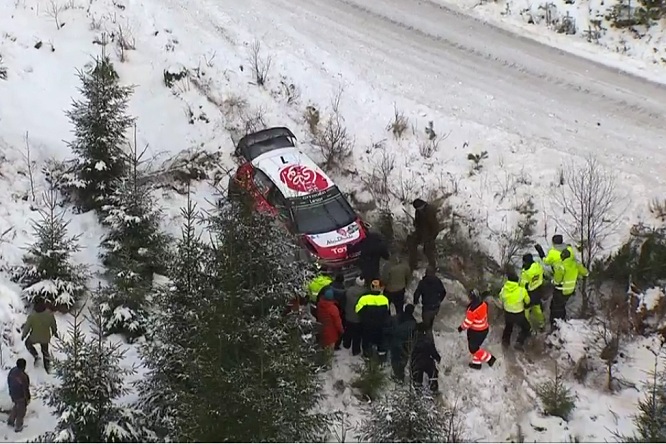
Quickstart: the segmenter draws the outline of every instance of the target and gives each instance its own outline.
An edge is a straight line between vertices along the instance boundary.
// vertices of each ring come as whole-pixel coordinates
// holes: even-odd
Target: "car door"
[[[293,222],[289,205],[287,200],[277,186],[273,186],[269,191],[267,195],[267,200],[270,205],[277,210],[279,218],[291,226]]]
[[[262,211],[266,211],[272,214],[276,214],[278,212],[273,205],[268,201],[268,195],[271,189],[275,187],[275,186],[268,176],[262,171],[257,168],[254,168],[252,180],[254,189],[256,193],[255,202],[258,210]]]

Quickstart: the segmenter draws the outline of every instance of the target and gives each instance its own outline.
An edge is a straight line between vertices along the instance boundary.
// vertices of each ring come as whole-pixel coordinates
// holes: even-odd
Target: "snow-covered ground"
[[[542,244],[554,233],[559,210],[552,200],[562,164],[593,155],[616,176],[623,201],[622,234],[636,220],[650,220],[648,201],[666,194],[665,88],[500,30],[427,1],[369,0],[61,0],[19,0],[0,2],[0,55],[8,77],[0,82],[0,221],[2,265],[19,264],[25,246],[33,240],[29,225],[45,183],[41,168],[49,158],[67,159],[71,128],[65,114],[80,85],[75,73],[103,51],[111,55],[123,83],[136,85],[130,108],[137,118],[137,140],[159,163],[184,150],[200,149],[222,154],[223,167],[232,168],[233,139],[250,120],[290,127],[303,143],[303,149],[319,161],[322,155],[311,146],[303,115],[308,104],[317,108],[325,121],[333,95],[342,88],[340,111],[356,146],[343,171],[330,171],[331,176],[360,202],[372,198],[362,185],[385,152],[395,162],[388,179],[393,191],[408,203],[415,197],[449,191],[455,210],[474,220],[484,248],[498,257],[497,232],[511,230],[519,216],[516,208],[531,196],[539,213],[537,231]],[[563,425],[538,416],[532,388],[552,370],[545,355],[540,364],[500,362],[480,375],[469,372],[464,338],[454,330],[463,313],[461,303],[447,302],[438,325],[437,342],[443,357],[442,387],[448,396],[459,399],[474,440],[505,440],[518,435],[517,422],[527,440],[561,440],[566,433],[573,439],[600,441],[610,437],[612,431],[629,432],[638,392],[631,388],[614,395],[572,382],[579,399],[572,421]],[[1,352],[6,369],[18,355],[29,358],[14,330],[25,317],[17,286],[0,276],[3,330],[12,332],[13,347]],[[79,262],[98,266],[97,249],[103,231],[92,214],[71,214],[71,234],[82,233]],[[338,394],[333,385],[338,378],[350,382],[353,362],[341,351],[328,381],[330,409],[359,410],[349,391]],[[609,65],[621,65],[666,84],[666,70],[630,54],[621,57],[581,48]],[[30,439],[53,426],[54,421],[39,398],[29,408],[25,430],[18,437],[8,431],[5,440]],[[637,340],[619,367],[638,388],[651,362],[641,350],[644,340]],[[261,41],[260,59],[273,59],[266,88],[254,85],[250,60],[252,41]],[[175,233],[184,197],[165,190],[161,201],[167,214],[166,228]],[[387,129],[396,106],[409,121],[403,138],[397,141]],[[213,197],[212,187],[202,184],[196,188],[196,199],[204,208]],[[163,73],[189,70],[190,77],[165,87]],[[26,133],[34,166],[34,201],[25,157]],[[425,128],[430,121],[441,142],[425,155],[428,139]],[[36,388],[53,380],[28,364]],[[585,339],[584,332],[573,323],[574,340],[564,341],[566,351]],[[468,154],[488,153],[473,175]],[[501,355],[496,328],[488,348]],[[119,52],[117,43],[120,33],[132,48]],[[402,214],[401,204],[393,198],[394,211]],[[567,48],[586,47],[564,39]],[[6,405],[6,388],[0,385],[0,393]],[[68,320],[63,316],[58,323],[63,330]],[[554,44],[556,35],[540,39]],[[137,355],[130,348],[128,363]]]

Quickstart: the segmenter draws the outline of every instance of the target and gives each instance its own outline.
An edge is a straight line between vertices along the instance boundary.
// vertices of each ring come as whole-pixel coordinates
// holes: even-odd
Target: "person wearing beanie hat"
[[[379,280],[372,280],[369,293],[366,291],[359,299],[356,305],[355,310],[359,317],[361,323],[362,333],[362,347],[364,357],[370,357],[373,355],[375,348],[379,357],[382,362],[386,357],[386,347],[384,335],[384,330],[390,323],[390,312],[388,299],[383,294],[383,286]]]
[[[364,280],[360,277],[357,277],[353,285],[346,290],[345,297],[345,305],[344,314],[346,323],[343,337],[342,346],[346,349],[351,349],[353,357],[361,353],[362,333],[360,319],[355,310],[355,308],[361,296],[367,292],[367,287]]]
[[[324,348],[333,348],[343,333],[343,328],[339,310],[335,300],[335,292],[331,286],[323,290],[321,298],[317,304],[316,312],[318,321],[321,325],[321,332],[319,338],[320,345]]]
[[[417,321],[414,317],[414,312],[415,308],[413,304],[408,304],[404,307],[404,311],[397,315],[393,318],[391,334],[391,346],[390,350],[391,358],[391,365],[393,373],[393,378],[400,383],[404,383],[405,373],[405,368],[409,359],[410,351],[414,344]]]
[[[468,350],[472,356],[472,360],[469,364],[470,368],[481,370],[483,362],[492,367],[497,359],[492,354],[481,347],[489,332],[488,313],[488,305],[478,291],[474,289],[468,294],[470,303],[468,304],[465,318],[458,328],[458,332],[467,331]]]
[[[412,204],[415,210],[414,225],[414,231],[408,236],[407,243],[409,250],[409,264],[411,269],[414,270],[418,267],[418,246],[423,244],[423,252],[427,259],[429,266],[436,268],[437,264],[436,238],[442,228],[437,217],[437,208],[421,199],[415,199]]]
[[[527,289],[530,297],[530,304],[525,310],[527,318],[534,330],[542,330],[545,324],[545,321],[542,309],[544,288],[543,284],[544,280],[544,270],[540,263],[535,261],[532,254],[528,254],[523,255],[523,264],[520,279],[520,285]]]
[[[530,325],[525,314],[525,307],[530,305],[530,297],[525,287],[520,286],[518,277],[515,272],[509,271],[506,275],[506,280],[499,296],[504,312],[505,322],[505,326],[502,337],[502,342],[503,346],[510,346],[511,338],[515,325],[521,329],[517,340],[516,348],[522,349],[525,342],[531,333]]]

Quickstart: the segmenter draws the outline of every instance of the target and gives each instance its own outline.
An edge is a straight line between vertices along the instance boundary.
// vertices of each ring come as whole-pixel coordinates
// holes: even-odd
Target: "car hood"
[[[351,243],[361,238],[361,228],[358,221],[355,221],[347,226],[337,230],[325,233],[315,234],[306,234],[305,236],[311,243],[320,248],[328,248]]]

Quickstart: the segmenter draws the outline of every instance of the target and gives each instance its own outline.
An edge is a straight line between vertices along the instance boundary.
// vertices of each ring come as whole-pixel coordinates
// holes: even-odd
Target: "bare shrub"
[[[324,167],[328,169],[336,168],[341,168],[352,154],[354,144],[354,140],[349,134],[345,125],[344,119],[340,111],[340,104],[343,90],[341,88],[335,95],[332,101],[330,112],[321,129],[319,126],[315,127],[313,144],[318,148],[324,159]]]
[[[448,138],[451,132],[448,133],[443,136],[438,136],[434,129],[432,120],[430,121],[425,129],[427,140],[419,144],[419,152],[422,157],[427,159],[433,156],[434,153],[438,151],[440,143],[444,140]]]
[[[118,25],[117,31],[111,35],[112,40],[114,40],[116,44],[116,51],[119,58],[121,62],[125,62],[127,59],[126,55],[126,51],[132,50],[136,50],[135,40],[129,27],[125,28],[124,29],[122,25]]]
[[[63,9],[63,6],[59,4],[56,0],[51,0],[47,8],[47,13],[50,17],[54,19],[56,26],[58,30],[62,28],[66,23],[60,21],[59,16]]]
[[[661,201],[657,199],[653,199],[649,205],[649,210],[655,217],[659,219],[663,222],[666,222],[666,199],[661,200]]]
[[[535,217],[537,213],[533,200],[530,198],[518,206],[514,209],[522,216],[513,229],[500,231],[492,229],[487,222],[488,228],[498,239],[498,244],[500,251],[499,264],[504,268],[510,265],[513,259],[533,244],[533,239],[537,222]]]
[[[287,104],[288,105],[295,105],[300,101],[301,93],[300,89],[293,83],[289,81],[286,77],[282,76],[279,83],[279,89],[276,94],[283,97]]]
[[[407,177],[403,177],[403,171],[401,170],[397,181],[393,189],[394,196],[404,205],[410,205],[420,194],[420,188],[417,182],[416,178],[413,174]]]
[[[26,161],[28,176],[30,184],[30,190],[33,203],[36,200],[35,193],[34,175],[33,174],[34,162],[31,158],[31,149],[29,139],[29,133],[26,131],[24,138],[25,142],[25,147],[24,160]]]
[[[589,269],[593,260],[603,248],[603,243],[611,236],[615,234],[619,224],[619,216],[622,212],[616,212],[616,208],[620,201],[620,197],[617,190],[615,176],[605,170],[594,157],[588,157],[584,165],[578,166],[571,162],[562,169],[565,181],[564,186],[557,188],[554,194],[554,200],[563,210],[565,221],[561,228],[569,237],[577,242],[582,264]],[[589,303],[585,286],[582,287],[583,303],[581,309],[581,314],[586,314],[589,310]]]
[[[272,63],[272,56],[263,57],[261,43],[256,39],[251,45],[249,51],[249,61],[252,73],[254,77],[255,81],[258,86],[264,86],[267,82]]]
[[[395,139],[401,139],[404,133],[409,127],[409,122],[407,118],[402,111],[401,112],[394,103],[394,116],[392,120],[387,124],[386,130],[391,132]]]
[[[471,168],[469,174],[470,177],[473,176],[481,171],[483,166],[482,161],[488,158],[488,151],[483,151],[479,154],[469,153],[467,159],[472,162]]]
[[[392,174],[395,168],[395,155],[391,154],[383,145],[376,151],[380,151],[380,154],[376,154],[372,156],[371,170],[368,176],[361,179],[375,201],[377,201],[380,209],[387,209],[392,195],[392,185],[393,183]]]

